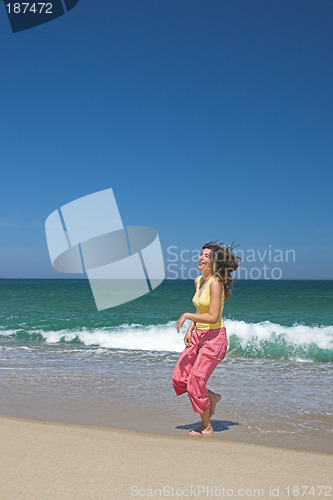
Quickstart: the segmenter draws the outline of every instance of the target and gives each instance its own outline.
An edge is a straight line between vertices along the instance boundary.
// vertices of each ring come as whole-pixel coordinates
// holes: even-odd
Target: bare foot
[[[221,395],[213,392],[209,390],[208,392],[210,403],[210,416],[214,415],[215,411],[215,407],[217,403],[221,400]]]
[[[213,434],[213,430],[211,426],[206,428],[201,427],[195,430],[193,430],[189,431],[188,435],[193,436],[204,436],[202,437],[210,436]]]

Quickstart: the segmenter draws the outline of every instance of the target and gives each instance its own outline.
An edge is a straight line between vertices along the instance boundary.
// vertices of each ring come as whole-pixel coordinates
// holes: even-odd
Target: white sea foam
[[[282,357],[301,361],[315,359],[319,351],[329,353],[323,361],[333,361],[333,326],[309,326],[298,324],[291,326],[285,326],[267,321],[256,323],[226,319],[225,324],[229,341],[229,354],[266,357]],[[87,346],[94,346],[106,349],[112,348],[130,350],[180,352],[184,349],[183,339],[186,329],[186,324],[179,334],[176,330],[176,323],[172,321],[165,324],[144,326],[139,324],[123,324],[119,326],[106,328],[50,331],[36,330],[26,332],[27,339],[38,334],[49,344],[64,342],[78,342]],[[15,330],[1,330],[0,337],[15,337]],[[313,353],[309,353],[311,349]]]
[[[84,329],[73,331],[61,330],[63,331],[55,331],[39,332],[47,343],[57,343],[61,341],[70,342],[76,339],[87,346],[98,346],[101,348],[110,348],[134,350],[140,350],[180,352],[184,349],[183,338],[183,334],[178,334],[176,330],[174,321],[163,325],[142,326],[137,324],[133,325],[123,324],[116,328],[90,330]]]
[[[298,324],[291,326],[285,326],[267,321],[259,323],[248,323],[244,321],[225,320],[228,336],[234,335],[241,341],[241,346],[245,349],[250,342],[257,341],[259,345],[263,341],[272,341],[278,339],[283,340],[288,344],[292,346],[304,346],[315,345],[319,348],[324,350],[329,349],[333,349],[333,326],[309,326]]]

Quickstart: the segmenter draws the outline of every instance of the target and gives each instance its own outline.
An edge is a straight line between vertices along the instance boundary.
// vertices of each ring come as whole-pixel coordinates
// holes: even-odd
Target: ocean
[[[176,330],[176,322],[181,313],[193,311],[194,282],[186,280],[165,280],[159,287],[143,297],[112,309],[97,311],[88,280],[82,279],[1,279],[0,284],[0,380],[1,414],[38,419],[127,428],[141,431],[180,435],[199,423],[198,415],[194,414],[186,394],[178,398],[173,391],[171,380],[172,370],[184,346],[183,339],[187,326],[178,334]],[[271,280],[235,280],[231,298],[225,305],[223,314],[229,343],[226,357],[217,367],[208,384],[213,391],[221,393],[222,397],[212,421],[215,437],[303,449],[332,452],[333,405],[332,401],[333,373],[333,281]]]

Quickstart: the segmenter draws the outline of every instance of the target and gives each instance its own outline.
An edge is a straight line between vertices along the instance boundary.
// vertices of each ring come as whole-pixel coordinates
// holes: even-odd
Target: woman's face
[[[202,272],[212,272],[211,252],[211,250],[209,249],[204,249],[200,254],[198,261],[198,269]]]

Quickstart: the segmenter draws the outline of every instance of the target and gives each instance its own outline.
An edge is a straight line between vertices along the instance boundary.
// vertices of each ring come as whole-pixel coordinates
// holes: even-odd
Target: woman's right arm
[[[195,322],[193,321],[191,321],[191,323],[187,330],[184,340],[186,347],[190,347],[191,343],[191,341],[192,333],[195,327]],[[195,289],[197,288],[197,284],[199,277],[200,276],[197,276],[194,281],[194,285]]]
[[[196,326],[196,324],[193,320],[190,325],[184,338],[185,345],[188,347],[191,345],[191,339],[192,333]],[[195,289],[199,278],[198,276],[195,280]]]
[[[192,321],[188,329],[184,338],[185,345],[188,347],[191,345],[191,339],[192,333],[195,328],[196,325],[195,322]]]

